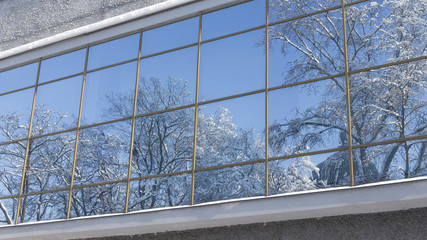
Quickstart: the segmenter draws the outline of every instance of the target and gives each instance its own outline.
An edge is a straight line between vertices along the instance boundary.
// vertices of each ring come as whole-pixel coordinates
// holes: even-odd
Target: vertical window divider
[[[139,76],[141,60],[142,40],[143,32],[142,30],[140,33],[138,52],[137,67],[134,97],[133,113],[132,120],[131,136],[130,143],[129,156],[128,169],[128,173],[126,191],[126,195],[124,212],[127,213],[128,211],[129,202],[130,186],[130,181],[132,170],[132,161],[133,155],[132,157],[134,141],[136,116],[137,106],[138,96],[139,80]]]
[[[81,123],[81,119],[83,103],[85,86],[87,70],[89,51],[89,46],[87,46],[86,49],[86,53],[84,69],[82,85],[80,101],[79,106],[79,110],[77,126],[74,150],[73,161],[71,177],[70,183],[69,194],[67,209],[67,214],[66,219],[70,219],[71,205],[73,195],[74,179],[76,166],[77,158],[77,154],[79,138],[80,127]]]
[[[29,149],[31,145],[31,140],[32,124],[34,116],[36,98],[39,79],[42,59],[39,59],[38,64],[37,74],[35,87],[34,88],[33,100],[31,109],[30,122],[29,122],[27,138],[24,161],[22,169],[21,182],[19,195],[18,199],[16,216],[15,220],[15,224],[18,224],[21,215],[22,220],[21,221],[22,223],[24,220],[25,211],[27,195],[25,197],[23,205],[22,202],[22,198],[24,187],[24,185],[26,185],[28,189],[28,178],[26,170],[27,170],[27,166],[29,163]],[[21,204],[24,209],[21,212]],[[24,183],[27,182],[26,184]]]
[[[269,178],[269,164],[268,159],[269,157],[268,148],[269,140],[268,142],[269,134],[268,111],[268,100],[269,74],[269,21],[269,0],[265,0],[265,55],[265,142],[265,151],[265,196],[269,196],[269,186],[268,182]]]
[[[202,21],[202,12],[200,12],[199,15],[199,19],[198,40],[198,48],[197,57],[196,88],[195,103],[194,118],[194,124],[193,145],[193,149],[192,170],[191,193],[191,199],[190,204],[194,206],[195,184],[196,160],[197,135],[198,123],[198,107],[199,93],[200,71],[200,65],[201,47],[201,43]]]
[[[344,51],[345,72],[346,92],[347,117],[348,137],[349,162],[350,178],[350,186],[353,187],[354,185],[354,171],[353,159],[352,136],[352,122],[351,118],[352,114],[351,115],[350,93],[350,87],[348,57],[347,34],[346,27],[345,0],[341,0],[342,12],[343,33]]]

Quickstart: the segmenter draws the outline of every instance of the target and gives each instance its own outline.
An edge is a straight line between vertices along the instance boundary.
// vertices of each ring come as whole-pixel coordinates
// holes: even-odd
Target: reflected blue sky
[[[84,69],[85,59],[86,53],[86,49],[83,49],[76,51],[55,57],[44,60],[41,63],[40,75],[39,79],[39,83],[41,83],[49,81],[79,73],[83,73]]]
[[[0,94],[6,92],[34,85],[36,84],[37,70],[38,66],[38,62],[31,64],[20,67],[6,71],[0,73]]]
[[[247,29],[263,25],[265,22],[265,0],[256,0],[246,3],[240,4],[231,8],[227,8],[220,11],[210,13],[203,15],[202,20],[202,41]]]
[[[93,46],[89,48],[89,53],[88,64],[87,69],[90,70],[109,65],[128,60],[133,59],[138,57],[139,42],[140,34],[136,34],[114,40],[97,45]]]
[[[157,28],[143,32],[142,43],[142,56],[143,56],[163,51],[190,44],[197,43],[198,39],[198,28],[199,24],[198,17],[195,17],[175,23],[167,25]]]

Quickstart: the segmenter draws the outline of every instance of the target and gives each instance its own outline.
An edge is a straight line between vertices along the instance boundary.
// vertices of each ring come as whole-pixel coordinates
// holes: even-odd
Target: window
[[[161,26],[148,27],[114,39],[96,43],[0,72],[0,190],[1,224],[7,224],[48,220],[194,204],[213,201],[355,185],[427,175],[427,68],[425,6],[423,1],[398,0],[386,1],[348,1],[343,5],[339,0],[270,1],[254,0],[215,10],[207,10]]]

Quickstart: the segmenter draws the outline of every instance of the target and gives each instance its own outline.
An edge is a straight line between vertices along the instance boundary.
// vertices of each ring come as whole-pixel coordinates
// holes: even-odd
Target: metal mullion
[[[357,4],[372,1],[370,0],[358,0],[360,1],[348,2],[350,3],[345,3],[345,6],[351,6]]]
[[[55,132],[39,135],[33,136],[29,139],[32,139],[30,140],[37,139],[50,136],[64,133],[75,131],[77,130],[76,126],[75,128],[67,129]]]
[[[201,49],[202,24],[202,13],[199,13],[199,18],[198,39],[198,45],[197,60],[196,81],[196,92],[195,101],[194,120],[194,124],[193,145],[193,149],[192,170],[191,175],[192,173],[191,188],[191,196],[190,205],[194,205],[195,187],[196,162],[196,153],[197,141],[198,119],[198,115],[199,97],[199,93],[200,71]]]
[[[73,186],[73,189],[79,189],[93,187],[103,186],[105,185],[121,183],[126,183],[127,181],[127,179],[122,179],[118,180],[104,182],[94,183],[90,184],[80,185]]]
[[[265,27],[265,24],[263,24],[261,25],[247,29],[232,33],[228,34],[213,38],[201,41],[201,44],[205,44],[211,42],[223,39],[234,36],[242,34],[253,31],[257,30],[262,29]]]
[[[427,59],[427,55],[423,56],[421,56],[413,58],[403,60],[379,65],[366,68],[359,69],[357,70],[349,71],[349,75],[355,74],[357,73],[368,72],[373,70],[377,70],[383,68],[395,66],[399,65],[404,64],[410,63]]]
[[[15,220],[15,224],[18,224],[19,218],[21,211],[22,196],[23,192],[26,175],[26,169],[28,162],[29,154],[30,140],[34,115],[35,108],[35,104],[37,92],[37,87],[39,79],[40,72],[41,66],[41,58],[38,63],[38,67],[36,80],[36,84],[34,88],[33,100],[32,105],[30,119],[28,130],[25,154],[24,159],[23,168],[22,170],[21,183],[18,201],[17,208],[16,216]],[[22,206],[25,207],[25,204]]]
[[[146,113],[141,114],[137,115],[136,114],[136,118],[144,117],[148,116],[157,115],[155,114],[160,114],[173,111],[179,110],[187,108],[193,107],[196,105],[194,104],[188,104],[190,105],[186,105],[173,108],[160,110],[158,111]]]
[[[353,160],[352,137],[352,118],[351,120],[352,115],[351,111],[350,94],[350,85],[349,72],[348,53],[346,24],[345,5],[345,0],[341,0],[342,5],[341,7],[342,15],[343,33],[344,53],[345,71],[346,93],[346,99],[347,117],[348,139],[349,162],[350,180],[350,186],[353,187],[354,185],[354,169]]]
[[[395,143],[399,143],[403,142],[410,141],[418,140],[427,139],[427,135],[420,135],[422,136],[417,136],[413,137],[405,138],[390,140],[377,142],[364,144],[360,145],[353,146],[353,149],[357,149],[369,147],[383,145],[391,144]]]
[[[151,54],[138,57],[141,59],[141,60],[157,56],[164,54],[166,54],[172,52],[177,51],[188,48],[196,46],[198,46],[198,45],[197,41],[196,43],[188,44],[183,46],[170,49],[166,50]]]
[[[32,196],[41,194],[52,193],[63,191],[69,190],[68,186],[67,188],[54,189],[41,191],[35,192],[33,192],[22,194],[22,196]]]
[[[77,153],[79,137],[80,128],[82,111],[84,95],[84,93],[86,78],[87,69],[89,52],[89,46],[87,46],[86,50],[86,54],[84,70],[82,85],[81,92],[81,96],[80,100],[79,109],[78,119],[76,133],[75,143],[74,150],[73,161],[71,177],[69,192],[69,196],[67,208],[67,215],[66,219],[70,219],[71,204],[73,192],[74,178],[76,165],[77,157]]]
[[[192,170],[184,170],[186,171],[173,172],[161,174],[152,175],[148,175],[143,177],[137,177],[129,179],[132,181],[141,180],[143,180],[157,178],[163,177],[174,176],[178,175],[191,174],[192,172]]]
[[[342,8],[343,7],[339,5],[337,6],[336,6],[320,10],[309,13],[308,13],[301,15],[289,18],[280,20],[269,24],[269,26],[272,26],[280,24],[287,22],[293,21],[307,17],[322,13],[328,12]]]
[[[17,89],[10,91],[2,93],[0,93],[0,97],[6,95],[14,93],[25,90],[35,87],[37,85],[30,85],[32,86],[28,86],[23,88]]]
[[[265,47],[265,102],[265,139],[264,143],[265,147],[264,152],[265,150],[265,196],[269,196],[269,146],[269,90],[268,92],[269,85],[269,0],[265,0]]]
[[[129,198],[130,190],[130,180],[132,172],[132,168],[133,148],[134,142],[135,128],[136,116],[137,106],[139,82],[139,76],[141,60],[141,56],[142,40],[143,33],[141,30],[140,35],[138,53],[137,68],[135,84],[134,99],[133,111],[132,122],[131,134],[130,145],[129,153],[128,170],[126,193],[125,207],[124,212],[127,213],[128,211]]]
[[[85,72],[80,72],[78,73],[77,73],[67,76],[51,80],[41,83],[38,84],[38,86],[40,86],[56,82],[67,79],[79,76],[79,75],[83,75],[84,73]]]
[[[121,65],[122,65],[133,62],[138,60],[138,58],[135,58],[127,60],[112,64],[97,68],[89,70],[86,70],[85,68],[85,74],[86,74],[102,70],[109,68],[115,67]]]
[[[132,116],[128,116],[130,117],[126,117],[118,119],[111,120],[103,122],[96,123],[88,125],[82,126],[79,127],[80,130],[86,129],[99,126],[104,125],[105,125],[118,122],[127,120],[131,120],[132,118]]]
[[[265,89],[259,89],[261,90],[257,90],[249,92],[238,94],[230,96],[219,98],[211,100],[209,100],[198,103],[198,105],[205,105],[207,104],[219,102],[227,100],[234,99],[241,97],[252,95],[260,93],[264,93],[265,91]]]
[[[27,138],[23,138],[25,139],[19,139],[7,142],[4,142],[0,143],[0,146],[2,146],[10,144],[16,143],[27,140]]]
[[[310,83],[316,82],[329,79],[333,79],[333,78],[345,76],[345,73],[338,73],[340,74],[336,74],[329,76],[321,77],[307,80],[293,83],[281,85],[280,86],[272,87],[267,90],[271,91],[296,86],[305,84]]]
[[[248,165],[260,163],[265,163],[265,159],[256,159],[258,160],[254,160],[241,162],[229,164],[220,165],[216,166],[214,166],[203,168],[196,169],[195,172],[200,172],[207,171],[216,170],[233,167],[239,166],[243,166]]]
[[[290,159],[293,158],[309,156],[321,154],[335,152],[344,151],[350,149],[347,147],[341,147],[343,148],[338,148],[323,150],[310,152],[306,153],[294,154],[290,155],[282,156],[277,157],[269,158],[269,161],[273,161]]]
[[[0,200],[8,199],[15,198],[19,198],[19,195],[8,195],[10,196],[6,196],[0,197]]]

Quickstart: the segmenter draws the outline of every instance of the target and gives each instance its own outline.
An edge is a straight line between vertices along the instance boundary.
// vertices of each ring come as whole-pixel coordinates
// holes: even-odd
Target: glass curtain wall
[[[201,14],[160,27],[148,29],[71,52],[0,72],[0,225],[39,221],[185,205],[191,205],[205,202],[361,184],[427,175],[427,24],[425,12],[427,1],[397,0],[370,0],[352,1],[330,0],[255,0]]]

